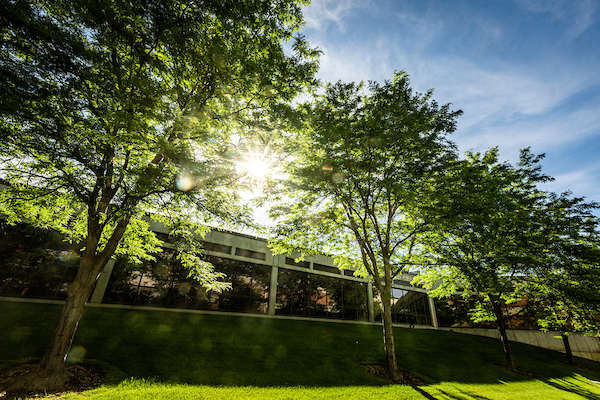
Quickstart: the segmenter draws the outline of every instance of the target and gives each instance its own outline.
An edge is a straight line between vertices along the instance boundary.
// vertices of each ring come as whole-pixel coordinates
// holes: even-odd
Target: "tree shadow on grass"
[[[435,400],[437,399],[419,387],[413,387],[413,389],[427,399],[431,400]]]
[[[128,376],[137,378],[154,377],[162,381],[210,385],[270,387],[277,386],[385,386],[389,383],[364,371],[359,365],[381,363],[384,359],[380,326],[201,314],[194,313],[102,308],[86,308],[74,344],[87,350],[86,359],[97,359],[113,366]],[[395,328],[399,368],[422,378],[426,383],[447,382],[483,384],[536,380],[548,381],[572,378],[576,373],[593,380],[600,380],[600,364],[581,360],[582,364],[592,369],[584,371],[560,362],[565,356],[559,353],[517,343],[513,344],[517,367],[535,376],[523,376],[500,367],[504,358],[499,340],[451,332]],[[0,302],[0,343],[0,360],[16,360],[28,357],[41,357],[61,306],[52,305],[4,303]],[[466,392],[465,398],[478,398]]]
[[[576,394],[584,398],[592,400],[598,400],[598,394],[591,391],[584,387],[588,385],[592,385],[592,383],[586,380],[588,379],[584,377],[582,378],[576,379],[581,383],[577,385],[572,382],[564,379],[554,379],[546,381],[547,384],[553,387],[567,392]]]
[[[561,353],[520,343],[511,343],[515,357],[516,365],[520,373],[511,372],[504,367],[504,357],[500,340],[452,332],[429,331],[411,332],[407,329],[398,329],[394,331],[398,342],[396,346],[400,367],[408,371],[416,372],[434,382],[449,382],[483,384],[494,384],[499,381],[512,382],[568,378],[578,374],[593,380],[600,380],[600,364],[589,360],[577,359],[585,367],[586,371],[561,362],[565,356]]]
[[[417,392],[427,399],[432,400],[439,400],[443,399],[446,400],[450,399],[455,400],[490,400],[490,398],[478,395],[474,393],[460,390],[461,389],[457,389],[461,394],[453,394],[437,388],[435,390],[445,397],[435,397],[419,387],[413,387]]]

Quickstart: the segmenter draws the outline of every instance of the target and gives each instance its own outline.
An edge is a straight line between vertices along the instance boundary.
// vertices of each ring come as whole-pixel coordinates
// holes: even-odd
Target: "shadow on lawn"
[[[437,391],[444,397],[435,397],[425,391],[419,387],[414,387],[415,391],[416,391],[420,394],[427,399],[432,400],[444,399],[445,400],[449,399],[458,400],[491,400],[490,398],[478,395],[473,393],[460,390],[460,395],[454,394],[444,391],[438,388]]]
[[[74,345],[87,351],[86,358],[101,360],[131,377],[140,378],[156,377],[160,381],[210,385],[271,387],[276,386],[383,386],[389,383],[364,371],[359,365],[383,363],[384,357],[380,326],[216,315],[154,310],[149,311],[105,308],[86,308]],[[396,328],[395,333],[399,368],[414,374],[428,383],[447,382],[491,384],[499,381],[554,380],[560,387],[569,385],[559,379],[579,374],[600,381],[600,364],[580,359],[581,364],[592,369],[586,372],[560,362],[565,356],[559,353],[517,343],[513,345],[517,367],[536,376],[529,377],[508,371],[499,366],[504,358],[499,340],[450,332]],[[61,306],[0,302],[0,361],[41,356]],[[471,394],[465,393],[465,398],[478,399]]]
[[[436,400],[436,398],[431,395],[422,389],[423,388],[418,387],[414,387],[414,390],[420,394],[427,399],[432,400]]]
[[[578,386],[571,382],[564,379],[554,379],[546,381],[547,384],[556,388],[567,392],[576,394],[584,398],[592,400],[598,400],[598,394],[591,391],[585,388],[586,385],[590,385],[593,384],[585,379],[577,379],[580,383]]]

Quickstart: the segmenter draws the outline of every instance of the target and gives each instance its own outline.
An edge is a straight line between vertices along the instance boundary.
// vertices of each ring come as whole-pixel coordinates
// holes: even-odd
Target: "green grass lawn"
[[[513,344],[517,367],[533,376],[512,373],[502,368],[504,358],[499,341],[457,333],[431,330],[395,329],[398,360],[401,369],[417,375],[429,384],[417,388],[396,386],[365,372],[359,365],[381,363],[384,359],[381,327],[377,326],[153,311],[141,311],[90,307],[86,309],[74,345],[80,355],[85,354],[82,361],[100,366],[107,375],[107,386],[79,395],[94,399],[138,399],[152,397],[175,399],[241,399],[245,398],[286,399],[414,399],[600,399],[600,385],[589,380],[600,381],[600,364],[585,360],[578,360],[584,368],[575,368],[564,363],[564,355],[527,345]],[[41,357],[61,306],[0,301],[0,369],[6,369],[29,358]]]
[[[63,399],[120,400],[158,398],[158,399],[189,400],[273,399],[310,400],[348,399],[369,400],[392,399],[396,400],[411,399],[445,399],[449,400],[462,399],[468,400],[501,399],[509,400],[518,399],[532,400],[547,399],[600,399],[600,391],[582,377],[575,377],[558,383],[535,380],[523,382],[492,384],[474,384],[444,383],[418,387],[401,386],[393,385],[376,387],[362,386],[324,387],[222,387],[156,383],[149,383],[137,381],[123,383],[117,386],[105,387],[80,394],[69,394]]]

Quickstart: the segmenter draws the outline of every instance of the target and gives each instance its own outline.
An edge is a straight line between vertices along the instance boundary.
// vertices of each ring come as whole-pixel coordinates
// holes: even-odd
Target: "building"
[[[221,293],[205,291],[176,260],[174,251],[168,248],[157,256],[157,261],[136,267],[120,260],[111,260],[101,273],[88,303],[95,306],[118,307],[149,307],[201,313],[231,313],[260,316],[267,318],[302,318],[360,323],[375,323],[380,320],[381,308],[378,303],[378,295],[369,279],[355,276],[353,271],[337,269],[331,257],[323,255],[311,256],[300,262],[295,261],[296,254],[273,256],[265,240],[244,234],[214,230],[205,236],[206,259],[227,276],[226,280],[232,283],[232,289]],[[77,248],[64,243],[60,235],[23,225],[4,228],[0,238],[0,301],[61,302],[66,296],[66,291],[74,278],[78,267]],[[477,327],[468,322],[469,302],[457,298],[433,302],[424,289],[412,286],[410,282],[415,275],[405,273],[393,281],[393,322],[401,327],[438,328],[438,314],[441,329],[497,338],[499,332],[492,327]],[[564,352],[562,341],[556,338],[556,332],[540,332],[536,330],[509,330],[510,340]],[[571,333],[571,345],[576,356],[600,361],[600,341],[596,338]],[[166,238],[167,230],[155,224],[153,228],[160,237]]]
[[[273,256],[265,240],[241,233],[213,230],[204,237],[207,260],[215,266],[215,270],[227,274],[225,280],[232,283],[232,289],[221,293],[206,290],[188,275],[188,271],[176,260],[174,251],[166,247],[162,253],[157,254],[156,261],[139,266],[130,265],[122,260],[110,260],[98,279],[89,303],[114,304],[187,309],[205,312],[226,312],[247,313],[268,316],[374,322],[380,320],[381,309],[376,291],[369,279],[354,276],[354,271],[337,269],[332,258],[324,255],[311,256],[296,263],[297,254]],[[13,233],[18,241],[17,253],[28,254],[27,260],[20,259],[10,262],[10,256],[5,255],[0,275],[0,296],[39,298],[62,300],[66,295],[66,290],[74,278],[77,265],[76,251],[50,232],[45,238],[41,232],[22,225],[21,231]],[[437,319],[433,301],[427,295],[426,290],[409,285],[414,275],[406,273],[396,278],[392,292],[394,323],[401,324],[437,327]],[[167,228],[154,223],[152,228],[162,239],[166,239]],[[11,241],[4,237],[5,245]]]

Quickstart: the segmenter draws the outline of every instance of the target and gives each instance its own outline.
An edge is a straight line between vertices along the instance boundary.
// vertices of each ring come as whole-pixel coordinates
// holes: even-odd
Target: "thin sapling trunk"
[[[512,371],[516,371],[516,369],[510,343],[508,339],[504,318],[499,301],[499,299],[492,295],[489,296],[492,305],[498,328],[501,337],[501,341],[506,360],[506,365],[508,369]]]
[[[383,311],[382,320],[383,324],[384,346],[386,361],[386,371],[389,377],[394,380],[398,380],[400,377],[400,372],[397,366],[397,361],[395,349],[394,335],[393,333],[391,308],[391,298],[386,294],[382,294]]]
[[[569,340],[569,336],[565,332],[561,332],[561,336],[564,346],[567,358],[568,363],[571,365],[576,366],[573,355]]]

